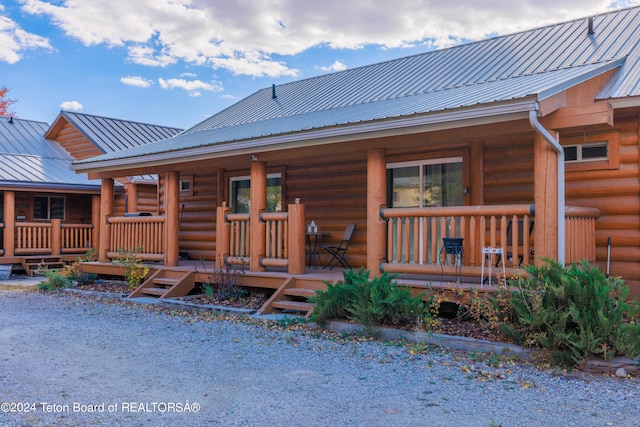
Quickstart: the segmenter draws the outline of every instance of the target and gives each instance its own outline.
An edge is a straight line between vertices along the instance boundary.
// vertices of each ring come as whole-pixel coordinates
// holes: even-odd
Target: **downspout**
[[[558,199],[558,240],[557,244],[558,248],[558,261],[561,265],[565,266],[565,182],[564,151],[562,147],[559,143],[538,120],[537,115],[540,106],[536,103],[535,109],[529,110],[529,120],[531,125],[537,133],[545,139],[558,155],[558,183],[557,187]]]

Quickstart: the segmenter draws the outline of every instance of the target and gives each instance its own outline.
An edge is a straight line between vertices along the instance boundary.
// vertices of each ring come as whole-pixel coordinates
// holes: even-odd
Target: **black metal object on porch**
[[[448,256],[453,256],[456,273],[456,281],[461,281],[461,272],[464,259],[464,255],[463,238],[443,238],[443,246],[440,252],[439,259],[442,271],[441,278],[442,282],[444,279],[444,266],[447,262]]]

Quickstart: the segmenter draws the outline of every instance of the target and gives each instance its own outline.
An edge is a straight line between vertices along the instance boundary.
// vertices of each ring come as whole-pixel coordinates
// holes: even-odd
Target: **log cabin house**
[[[40,266],[55,268],[85,253],[91,248],[97,246],[101,183],[70,171],[72,161],[136,146],[175,135],[180,129],[150,125],[71,112],[62,111],[51,128],[47,123],[0,116],[0,190],[4,199],[0,208],[1,238],[0,263],[7,266],[21,265],[29,275]],[[114,194],[114,211],[120,215],[141,209],[156,213],[157,199],[157,177],[152,176],[118,178],[117,190]]]
[[[325,243],[337,243],[347,223],[357,225],[347,256],[352,267],[364,267],[376,274],[385,270],[406,275],[461,277],[480,283],[485,260],[482,248],[501,248],[509,275],[522,264],[538,263],[546,257],[565,263],[586,260],[626,280],[635,296],[640,296],[640,186],[639,165],[640,97],[640,6],[567,22],[265,88],[169,139],[74,162],[73,169],[102,181],[100,216],[99,260],[106,264],[120,244],[143,242],[142,258],[179,269],[185,258],[215,261],[218,267],[237,263],[247,267],[250,285],[278,288],[275,294],[304,294],[299,288],[314,288],[305,255],[305,230],[312,220],[325,235]],[[159,174],[159,215],[146,218],[125,218],[116,214],[113,199],[114,177],[141,174]],[[441,256],[444,237],[462,238],[463,257]],[[499,255],[492,254],[490,262],[496,266]],[[287,271],[276,280],[276,270]]]

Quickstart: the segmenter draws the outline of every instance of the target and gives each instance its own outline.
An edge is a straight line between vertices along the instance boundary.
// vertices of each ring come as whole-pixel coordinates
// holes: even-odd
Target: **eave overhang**
[[[253,153],[259,153],[277,150],[309,147],[392,136],[428,132],[504,122],[524,119],[528,119],[529,111],[537,109],[537,96],[533,95],[514,102],[506,102],[410,116],[335,126],[221,143],[212,142],[208,145],[179,150],[148,154],[140,156],[97,161],[86,161],[72,164],[71,169],[79,173],[97,173],[184,163],[215,158],[222,158]]]

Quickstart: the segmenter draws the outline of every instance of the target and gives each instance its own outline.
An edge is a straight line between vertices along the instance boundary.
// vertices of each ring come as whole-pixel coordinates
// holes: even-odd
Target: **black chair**
[[[347,252],[356,226],[356,224],[348,224],[343,233],[341,240],[337,246],[328,245],[322,247],[325,251],[332,255],[332,257],[326,265],[325,268],[333,269],[339,264],[346,268],[352,269],[345,256]]]

